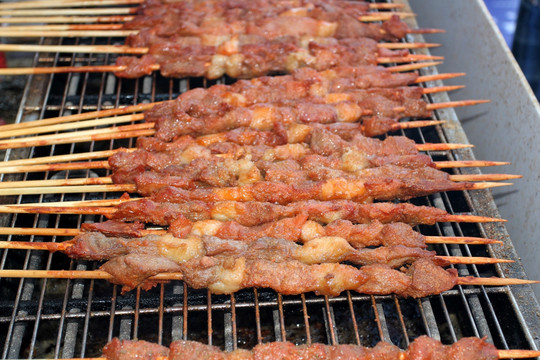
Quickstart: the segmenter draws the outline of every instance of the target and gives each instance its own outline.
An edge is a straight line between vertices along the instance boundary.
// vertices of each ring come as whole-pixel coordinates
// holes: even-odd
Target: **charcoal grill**
[[[296,296],[283,296],[267,290],[246,289],[230,296],[212,295],[206,290],[194,290],[179,282],[164,283],[149,291],[135,290],[121,296],[119,287],[100,280],[24,279],[1,278],[0,283],[0,337],[2,359],[17,358],[62,358],[99,356],[102,347],[114,336],[126,339],[136,338],[165,344],[180,339],[198,340],[229,350],[252,347],[261,342],[288,340],[295,343],[359,344],[370,347],[382,339],[405,348],[415,337],[425,334],[451,344],[463,336],[485,336],[500,349],[538,349],[540,345],[540,309],[529,286],[497,287],[457,287],[440,295],[422,299],[403,299],[393,296],[369,296],[348,292],[333,298],[311,294]],[[174,98],[190,88],[211,86],[214,82],[201,79],[168,80],[154,74],[138,80],[117,79],[111,74],[61,74],[30,76],[25,87],[16,121],[20,122]],[[488,256],[518,259],[504,226],[500,224],[458,224],[440,223],[434,226],[423,226],[417,230],[427,235],[456,236],[479,236],[504,240],[504,246],[435,245],[438,254],[460,256]],[[71,260],[62,254],[52,254],[42,251],[2,250],[0,269],[64,269],[91,270],[97,268],[97,263]],[[497,217],[498,213],[489,191],[443,193],[412,200],[415,204],[435,206],[452,213],[468,213]],[[47,156],[134,146],[134,138],[4,151],[3,160]],[[13,214],[0,217],[0,226],[23,227],[78,228],[82,222],[102,221],[98,216]],[[468,142],[453,109],[437,110],[436,118],[450,120],[445,126],[401,131],[417,142]],[[42,54],[34,58],[34,66],[66,66],[111,64],[115,61],[112,55]],[[29,195],[0,198],[1,203],[27,203],[117,198],[120,193]],[[457,267],[461,275],[513,277],[526,278],[520,263]],[[33,173],[1,176],[1,181],[106,176],[106,170],[97,170]],[[122,39],[41,39],[40,44],[122,44]],[[474,160],[472,152],[468,149],[451,152],[434,152],[430,154],[434,160]],[[61,237],[5,235],[2,240],[19,241],[63,241]],[[430,101],[449,101],[446,93],[427,96]],[[451,41],[451,33],[439,36],[442,42]],[[434,74],[438,69],[430,68],[422,71],[424,75]],[[423,41],[422,36],[413,36],[409,41]],[[217,81],[228,83],[229,78]]]

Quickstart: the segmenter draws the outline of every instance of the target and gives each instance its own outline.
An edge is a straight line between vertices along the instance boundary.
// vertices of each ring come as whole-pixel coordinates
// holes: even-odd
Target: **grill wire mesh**
[[[534,313],[528,304],[517,304],[514,290],[506,287],[457,287],[440,295],[421,299],[404,299],[393,296],[369,296],[348,292],[334,298],[309,294],[297,296],[283,296],[269,290],[246,289],[229,296],[211,294],[206,290],[194,290],[177,281],[160,285],[149,291],[135,290],[121,296],[120,288],[100,280],[35,279],[1,278],[0,283],[0,341],[3,358],[63,358],[100,356],[101,348],[113,337],[142,339],[167,345],[172,341],[180,339],[196,340],[230,350],[252,347],[261,342],[288,340],[295,343],[359,344],[370,347],[383,339],[404,348],[416,337],[425,334],[449,344],[464,336],[485,336],[500,349],[510,348],[533,349],[537,346],[537,328],[531,328],[521,311],[525,308]],[[215,83],[231,83],[230,78],[213,82],[200,79],[168,80],[156,74],[135,80],[118,79],[109,73],[83,73],[31,76],[27,82],[17,121],[25,121],[170,99],[191,88],[211,86]],[[1,250],[0,269],[95,270],[100,264],[87,261],[71,260],[62,254],[43,251]],[[5,151],[3,158],[7,160],[104,150],[135,146],[135,138],[56,145]],[[5,214],[0,219],[2,227],[78,228],[81,223],[102,221],[101,216],[65,215]],[[472,194],[461,192],[442,193],[412,200],[414,204],[440,207],[451,213],[487,214],[475,209],[475,197],[489,196],[483,190]],[[34,66],[77,66],[110,64],[115,62],[115,55],[56,54],[35,56]],[[500,229],[500,225],[459,224],[440,223],[434,226],[422,226],[417,229],[426,235],[453,236],[488,236],[493,228]],[[2,197],[0,203],[25,203],[110,199],[119,198],[120,193],[57,194]],[[29,173],[2,176],[1,181],[56,179],[109,176],[106,169]],[[477,245],[431,245],[438,254],[460,256],[494,256],[494,247]],[[449,141],[447,131],[441,126],[395,132],[410,137],[418,143]],[[459,275],[502,276],[512,265],[458,265]],[[42,39],[39,44],[122,44],[123,38]],[[465,159],[471,156],[469,149],[451,152],[434,152],[430,154],[435,161]],[[17,241],[64,241],[66,237],[4,235],[0,240]],[[518,301],[532,301],[525,296]]]

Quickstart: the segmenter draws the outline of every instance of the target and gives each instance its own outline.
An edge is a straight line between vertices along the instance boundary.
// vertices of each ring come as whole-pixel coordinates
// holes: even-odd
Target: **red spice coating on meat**
[[[106,345],[103,349],[103,356],[110,360],[156,360],[160,357],[169,357],[169,348],[156,344],[144,341],[119,340],[118,338],[113,338],[111,342]]]
[[[407,273],[412,279],[411,285],[407,290],[406,296],[414,297],[418,298],[428,296],[435,292],[439,292],[441,288],[450,289],[456,285],[458,274],[456,269],[447,269],[447,270],[435,265],[432,261],[425,259],[419,259],[412,264]]]
[[[98,223],[85,223],[81,224],[81,231],[86,232],[99,232],[107,236],[135,237],[139,237],[143,235],[145,227],[143,223],[138,222],[132,223],[127,223],[108,220],[110,221],[106,221]]]
[[[171,360],[190,359],[196,359],[231,360],[235,359],[252,360],[271,360],[278,359],[301,360],[330,359],[385,360],[493,360],[498,359],[497,349],[483,339],[470,337],[461,339],[450,345],[444,345],[439,341],[421,335],[410,344],[408,350],[403,351],[394,345],[381,341],[371,348],[348,344],[332,345],[326,345],[317,343],[297,346],[288,342],[270,342],[256,345],[251,351],[240,349],[230,352],[224,352],[215,346],[203,344],[198,342],[182,340],[171,343],[170,350],[161,346],[143,341],[133,341],[113,339],[103,350],[103,356],[110,360],[126,360],[130,359],[155,360],[157,356],[164,356]]]
[[[452,360],[492,360],[499,359],[497,350],[493,345],[486,342],[485,339],[475,338],[463,338],[451,345],[444,345],[434,339],[424,336],[420,336],[411,343],[406,353],[407,359],[416,360],[429,360],[433,359]]]

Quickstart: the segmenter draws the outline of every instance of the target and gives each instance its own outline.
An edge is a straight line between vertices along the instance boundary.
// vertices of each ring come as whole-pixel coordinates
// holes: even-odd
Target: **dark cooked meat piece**
[[[81,231],[88,232],[99,232],[105,235],[109,236],[132,237],[139,237],[145,235],[145,225],[139,222],[129,223],[114,221],[110,220],[105,222],[95,223],[81,223]]]
[[[304,360],[332,359],[383,360],[495,360],[499,358],[497,350],[494,345],[487,343],[485,339],[471,337],[463,338],[450,345],[444,345],[439,341],[425,336],[421,336],[412,341],[407,350],[401,350],[394,345],[381,341],[371,348],[348,344],[332,345],[326,345],[317,343],[297,346],[288,342],[271,342],[256,345],[251,351],[242,349],[238,349],[232,352],[224,352],[215,346],[203,344],[195,341],[180,340],[171,343],[169,353],[167,348],[143,341],[131,341],[114,339],[103,349],[103,355],[109,360],[129,360],[133,359],[148,360],[156,360],[156,356],[164,356],[171,360],[192,359],[254,360],[273,359]]]
[[[423,237],[420,233],[413,231],[409,225],[402,223],[397,223],[383,224],[376,220],[367,224],[354,224],[350,221],[346,220],[335,220],[324,227],[324,236],[340,236],[348,240],[351,245],[356,248],[381,245],[386,246],[401,245],[411,247],[418,247],[422,248],[426,247]]]
[[[194,341],[179,340],[171,343],[170,348],[171,353],[169,359],[173,360],[192,359],[201,359],[224,360],[224,353],[217,347],[211,345],[207,345]],[[241,353],[241,350],[237,350],[237,352]],[[231,360],[235,358],[233,356]]]
[[[300,214],[294,217],[282,219],[256,226],[244,226],[234,221],[222,222],[212,235],[224,239],[232,239],[246,241],[254,241],[263,237],[271,237],[285,239],[291,241],[296,241],[301,238],[302,226],[307,221],[307,215],[303,214]],[[201,229],[201,235],[204,234],[204,229]]]
[[[121,340],[114,338],[103,348],[103,356],[108,360],[158,360],[159,357],[169,357],[169,348],[156,344],[140,340],[139,341]]]
[[[128,247],[129,239],[114,237],[110,237],[104,234],[97,232],[86,232],[79,235],[70,241],[70,246],[65,250],[65,254],[73,258],[93,260],[101,260],[108,259],[113,256],[118,256],[127,254],[129,252]]]
[[[140,285],[144,289],[150,289],[157,283],[146,280],[150,277],[162,273],[170,273],[182,271],[180,265],[176,262],[158,255],[130,253],[132,254],[117,256],[108,261],[99,268],[112,275],[112,279],[108,280],[115,284],[123,285],[123,292],[130,290]]]
[[[450,289],[455,286],[458,274],[456,269],[443,269],[439,266],[435,265],[433,261],[426,259],[419,259],[413,263],[407,271],[407,275],[411,277],[412,281],[407,291],[407,295],[415,298],[424,297],[430,295],[442,288]]]
[[[116,65],[119,66],[123,66],[127,67],[123,70],[114,72],[116,76],[126,78],[138,78],[146,75],[150,75],[156,68],[156,59],[151,55],[144,55],[139,58],[131,56],[122,56],[117,58]]]
[[[496,349],[493,345],[488,343],[483,339],[470,337],[461,339],[452,345],[443,345],[438,341],[425,336],[420,336],[411,343],[406,353],[406,359],[417,360],[431,359],[454,360],[492,360],[499,359],[498,353]]]

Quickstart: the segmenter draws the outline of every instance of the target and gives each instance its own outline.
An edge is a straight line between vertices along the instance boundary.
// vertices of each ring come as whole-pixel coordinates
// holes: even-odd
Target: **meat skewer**
[[[167,230],[161,229],[144,229],[144,225],[140,223],[124,223],[111,220],[99,223],[83,223],[82,230],[70,228],[0,228],[0,235],[76,236],[85,231],[98,231],[109,236],[130,236],[137,237],[149,235],[163,235],[170,231],[174,236],[185,237],[189,235],[204,236],[216,236],[223,239],[250,241],[264,237],[277,237],[293,241],[299,241],[303,242],[317,237],[336,236],[344,237],[353,247],[358,248],[373,246],[399,245],[425,247],[429,244],[457,244],[476,245],[501,244],[501,241],[477,237],[425,236],[412,230],[409,225],[401,223],[382,224],[376,220],[367,224],[355,224],[345,220],[336,220],[323,227],[314,221],[308,220],[302,215],[298,215],[292,218],[286,218],[257,226],[249,227],[243,226],[233,221],[206,220],[191,222],[184,220],[181,226],[171,227]],[[0,242],[0,248],[11,249],[29,249],[59,251],[63,249],[64,243],[53,243],[13,241]]]
[[[96,54],[102,53],[111,54],[123,54],[142,55],[147,54],[149,49],[145,47],[132,47],[124,45],[36,45],[14,44],[0,44],[0,51],[5,52],[52,52],[73,53]],[[7,28],[13,31],[18,30],[32,29],[39,30],[45,29],[56,30],[90,30],[119,29],[123,26],[120,24],[93,24],[89,25],[63,25],[21,26],[20,27],[12,26]],[[378,43],[376,47],[388,49],[419,49],[437,47],[441,45],[437,43],[414,43]],[[11,20],[11,17],[6,20]]]
[[[99,177],[97,178],[82,178],[58,180],[38,180],[16,181],[0,182],[0,189],[33,187],[34,188],[65,186],[98,185],[106,185],[113,184],[113,179],[110,177]],[[522,178],[522,175],[506,174],[453,174],[449,175],[447,180],[457,182],[488,181],[502,181]],[[133,192],[137,190],[137,187],[126,186],[126,191]],[[31,172],[33,169],[24,171],[25,167],[21,167],[21,172]],[[0,167],[0,173],[8,173],[11,171],[3,171]],[[48,171],[56,171],[55,167],[51,167]],[[136,177],[133,182],[137,183]]]
[[[229,258],[216,259],[208,263],[208,258],[203,258],[202,263],[197,259],[181,264],[182,272],[168,272],[149,276],[160,266],[171,266],[167,270],[180,271],[180,266],[169,263],[155,264],[155,268],[148,268],[146,273],[129,273],[130,277],[139,276],[128,280],[132,283],[124,285],[126,290],[131,289],[131,285],[136,286],[142,281],[146,281],[141,286],[145,288],[152,287],[158,282],[177,280],[183,280],[192,288],[209,288],[214,293],[232,293],[242,288],[261,287],[270,288],[280,293],[291,295],[314,291],[322,295],[336,296],[346,289],[372,295],[387,295],[394,294],[406,297],[422,297],[438,294],[459,285],[503,286],[538,283],[538,281],[507,278],[496,278],[458,277],[455,269],[444,270],[425,259],[418,260],[405,272],[392,269],[384,265],[368,265],[359,269],[352,266],[332,263],[326,264],[308,265],[293,261],[284,263],[276,263],[264,260],[247,261],[243,258],[237,258],[231,262]],[[29,278],[86,279],[101,279],[111,281],[119,281],[113,273],[120,270],[118,264],[110,263],[108,270],[81,271],[59,270],[0,270],[0,277]],[[329,278],[336,280],[329,285],[325,279]],[[298,274],[303,274],[299,280]]]
[[[145,0],[79,0],[81,1],[71,0],[66,1],[58,0],[39,0],[37,1],[24,1],[16,3],[6,3],[0,4],[0,9],[23,9],[27,8],[31,9],[44,8],[68,7],[72,8],[75,7],[89,7],[101,5],[116,5],[137,4],[141,4],[145,2]],[[381,10],[386,9],[396,9],[403,8],[404,4],[382,3],[371,3],[365,2],[365,6],[370,8],[368,9],[377,9]]]
[[[103,215],[110,219],[124,221],[137,221],[162,225],[169,225],[182,216],[191,221],[210,220],[235,221],[244,226],[255,226],[288,217],[292,217],[307,212],[309,219],[326,224],[336,220],[343,219],[358,223],[366,223],[377,220],[383,223],[398,222],[404,222],[412,225],[423,224],[432,225],[437,222],[469,222],[474,223],[497,222],[505,222],[506,220],[495,218],[465,214],[450,214],[441,209],[404,203],[400,204],[387,203],[365,204],[360,204],[348,201],[321,202],[313,201],[301,202],[285,206],[265,203],[257,203],[221,202],[215,203],[195,202],[180,204],[169,204],[149,199],[130,199],[125,196],[119,199],[107,200],[94,200],[86,201],[39,203],[0,206],[0,213],[66,214],[80,214]],[[261,219],[256,219],[257,215],[261,213]]]
[[[180,263],[199,257],[230,256],[271,260],[276,262],[299,261],[305,264],[338,263],[345,261],[358,265],[385,264],[395,269],[418,259],[431,259],[438,265],[445,266],[451,264],[489,264],[514,262],[510,260],[480,257],[437,256],[434,251],[428,251],[420,247],[412,247],[404,245],[392,245],[370,249],[366,248],[356,249],[343,237],[322,237],[311,239],[302,245],[298,245],[291,241],[284,239],[264,237],[249,242],[223,239],[211,236],[198,237],[193,235],[183,239],[168,234],[162,235],[147,235],[138,238],[110,237],[98,232],[83,232],[72,240],[60,243],[42,243],[32,248],[29,243],[22,244],[33,250],[44,249],[51,251],[60,251],[75,259],[106,261],[121,257],[128,258],[143,254],[157,257],[153,261],[157,263],[162,258]]]
[[[371,177],[355,179],[349,179],[342,177],[337,177],[325,180],[304,182],[295,184],[286,184],[280,181],[258,181],[254,183],[236,186],[208,188],[194,188],[193,182],[180,176],[162,176],[153,173],[141,174],[136,179],[136,185],[126,184],[67,186],[69,182],[60,187],[54,186],[46,187],[12,187],[0,189],[0,195],[55,193],[61,190],[63,193],[84,192],[123,191],[136,192],[144,196],[148,196],[167,192],[169,201],[239,201],[244,202],[251,201],[270,202],[284,204],[312,199],[324,201],[335,200],[353,200],[357,202],[370,202],[374,200],[391,200],[398,199],[405,200],[416,197],[429,195],[438,192],[482,189],[512,185],[511,183],[491,183],[454,182],[446,178],[427,179],[422,176],[429,173],[403,169],[399,174],[403,178],[388,177]],[[93,183],[86,179],[85,183]]]
[[[9,162],[0,164],[0,173],[37,172],[70,170],[93,169],[111,169],[107,161],[81,162],[59,163],[53,163],[56,161],[61,159],[56,159],[56,156],[52,156],[51,159],[52,164],[39,164],[41,162],[48,162],[48,159],[27,159],[30,160],[35,160],[38,164],[34,165],[15,165],[11,166]],[[509,162],[482,161],[476,160],[474,161],[436,161],[432,163],[435,169],[470,167],[484,167],[509,165]],[[81,154],[73,154],[83,156],[90,155],[90,159],[94,156],[99,157],[103,157],[99,154],[95,155],[94,153],[83,153]],[[517,178],[518,175],[512,175],[508,174],[509,177],[502,180]],[[500,179],[484,179],[487,181],[495,181]],[[126,149],[118,149],[125,151]],[[469,179],[473,181],[477,179]]]
[[[224,352],[215,346],[203,344],[195,341],[182,340],[173,342],[169,348],[156,344],[144,341],[119,340],[115,338],[103,348],[103,358],[94,358],[85,360],[126,360],[136,358],[142,360],[170,360],[192,358],[246,359],[244,360],[273,358],[277,356],[289,359],[303,359],[307,360],[344,358],[361,360],[376,359],[399,360],[490,360],[510,358],[531,358],[539,356],[540,352],[533,350],[497,350],[495,346],[483,339],[472,337],[463,338],[450,345],[444,345],[439,341],[422,335],[411,342],[407,350],[402,350],[392,344],[385,342],[380,342],[371,348],[354,345],[343,344],[337,345],[327,345],[316,343],[297,346],[289,342],[274,342],[258,344],[251,350],[240,349],[230,352]]]
[[[299,48],[292,44],[276,42],[267,44],[249,45],[242,46],[237,52],[231,55],[212,55],[213,51],[206,47],[195,50],[191,49],[192,57],[200,59],[197,63],[191,62],[186,58],[181,58],[181,54],[188,55],[188,49],[166,49],[164,54],[145,55],[141,58],[131,57],[120,57],[115,65],[106,65],[71,67],[23,68],[14,68],[10,70],[4,70],[0,74],[9,75],[38,74],[73,72],[114,72],[118,77],[136,78],[150,74],[154,71],[160,70],[161,74],[166,77],[177,77],[202,76],[212,79],[216,79],[226,74],[231,77],[238,78],[248,78],[281,72],[289,72],[297,68],[308,66],[322,70],[341,63],[375,64],[396,63],[402,63],[426,60],[440,60],[442,57],[418,54],[403,54],[404,49],[396,53],[391,53],[387,50],[377,57],[376,43],[369,44],[369,49],[357,41],[357,45],[353,43],[345,45],[339,44],[316,47],[313,41],[310,50]],[[271,62],[261,63],[259,57],[263,53],[274,54],[275,59]],[[89,36],[113,36],[99,31],[84,31]],[[28,36],[29,32],[13,32],[5,35],[0,32],[0,36],[14,34],[18,36]],[[60,36],[65,34],[48,32]],[[36,36],[43,36],[40,31]],[[75,35],[80,33],[71,32]]]
[[[128,199],[124,197],[122,199],[99,201],[84,201],[38,204],[5,205],[0,208],[1,213],[17,213],[98,214],[114,220],[129,221],[137,221],[159,225],[169,225],[181,216],[191,221],[210,220],[235,221],[244,226],[255,226],[304,213],[308,213],[308,219],[324,223],[328,223],[340,219],[347,220],[357,223],[366,223],[377,220],[383,223],[398,222],[404,222],[412,225],[423,224],[432,225],[438,222],[503,222],[507,220],[473,215],[450,214],[441,209],[404,203],[398,204],[388,203],[360,204],[349,201],[341,201],[327,202],[309,201],[296,203],[285,206],[267,203],[251,203],[229,202],[206,203],[199,201],[180,204],[162,203],[157,199]]]

